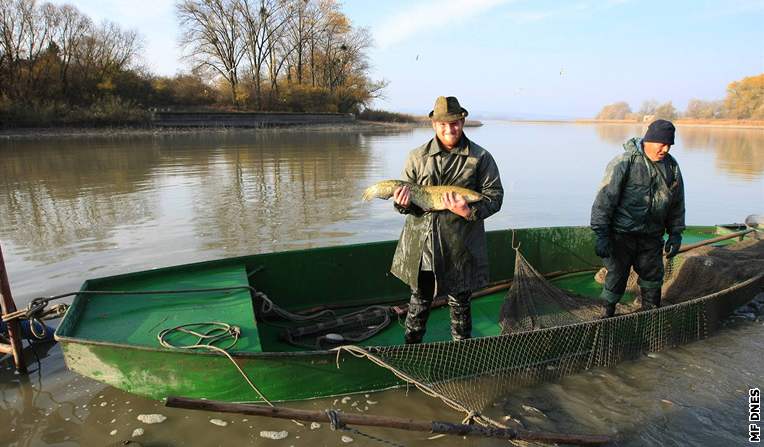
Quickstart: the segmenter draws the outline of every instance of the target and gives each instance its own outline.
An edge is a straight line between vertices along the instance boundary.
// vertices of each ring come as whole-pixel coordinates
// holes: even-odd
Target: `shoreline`
[[[149,126],[97,127],[74,126],[70,127],[20,128],[0,129],[0,142],[27,140],[59,138],[119,138],[142,137],[168,137],[186,135],[213,134],[281,133],[308,132],[340,132],[345,133],[368,132],[401,132],[430,127],[429,121],[425,122],[388,122],[359,120],[351,123],[311,124],[300,124],[287,126],[257,127],[156,127]],[[478,127],[484,124],[478,121],[471,121],[464,127]]]
[[[167,137],[184,135],[213,134],[279,133],[300,132],[368,132],[372,131],[393,132],[410,130],[421,126],[411,123],[395,123],[359,121],[353,123],[343,124],[302,124],[289,126],[267,127],[163,127],[137,126],[111,127],[87,127],[81,126],[63,127],[26,128],[0,129],[0,141],[27,140],[57,138],[112,138],[135,137]]]
[[[88,127],[84,126],[29,128],[16,128],[0,129],[0,142],[58,138],[120,138],[143,137],[168,137],[188,135],[213,134],[280,133],[311,132],[340,132],[344,133],[367,132],[401,132],[430,127],[429,121],[413,122],[391,122],[358,120],[352,123],[308,124],[301,124],[286,126],[260,127],[179,127],[137,126]],[[738,120],[692,120],[678,119],[673,122],[679,127],[696,127],[764,130],[764,121],[760,120],[747,122]],[[569,119],[547,120],[537,119],[530,120],[516,119],[495,121],[524,124],[553,124],[646,125],[647,123],[625,120]],[[464,124],[466,128],[483,126],[484,122],[471,120]]]
[[[764,129],[764,120],[732,120],[684,119],[680,118],[671,121],[677,126],[698,127],[730,128],[733,129]],[[647,122],[641,122],[630,120],[609,120],[587,119],[577,119],[570,122],[581,124],[614,124],[647,125]]]
[[[678,119],[672,121],[676,126],[718,128],[741,129],[764,129],[764,120],[758,120],[747,121],[741,120],[696,120]],[[496,120],[505,122],[529,124],[577,124],[624,125],[638,125],[645,126],[649,123],[629,120],[609,120],[587,119],[560,119],[556,120],[550,119],[530,119],[526,120],[520,119],[511,119],[507,120]]]

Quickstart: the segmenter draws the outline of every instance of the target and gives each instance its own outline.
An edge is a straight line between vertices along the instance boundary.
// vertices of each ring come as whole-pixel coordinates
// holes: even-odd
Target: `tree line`
[[[618,102],[604,106],[595,118],[600,119],[608,119],[642,121],[646,119],[666,119],[671,120],[679,118],[702,119],[764,120],[764,74],[748,77],[728,84],[727,93],[725,99],[708,101],[699,99],[691,99],[684,112],[678,111],[670,101],[661,104],[654,100],[645,101],[635,113],[627,102]]]
[[[0,0],[0,122],[12,125],[43,125],[59,123],[103,123],[112,124],[146,121],[148,109],[153,107],[240,109],[269,111],[356,112],[380,94],[387,82],[372,82],[367,54],[372,45],[370,33],[365,28],[354,28],[335,0],[177,0],[176,15],[182,32],[181,43],[190,72],[169,77],[156,75],[142,65],[143,39],[137,32],[108,21],[97,24],[71,4],[57,5],[30,0]]]

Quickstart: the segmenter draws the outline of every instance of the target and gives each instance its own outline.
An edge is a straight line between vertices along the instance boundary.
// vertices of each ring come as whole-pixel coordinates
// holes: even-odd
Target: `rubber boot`
[[[455,296],[449,295],[448,302],[450,309],[452,339],[456,341],[471,338],[472,323],[470,303],[471,292],[465,292]]]
[[[616,307],[616,303],[612,303],[606,301],[604,305],[604,312],[602,316],[603,319],[608,318],[615,316]]]
[[[421,290],[413,287],[405,323],[405,330],[404,339],[406,344],[416,344],[421,343],[425,334],[427,320],[429,316],[432,299],[422,295]]]
[[[644,311],[649,310],[653,308],[661,308],[661,288],[640,288],[642,298],[641,299],[641,308],[640,310]]]

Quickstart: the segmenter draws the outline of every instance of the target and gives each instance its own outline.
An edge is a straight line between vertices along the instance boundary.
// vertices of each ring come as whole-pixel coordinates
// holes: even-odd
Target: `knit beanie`
[[[661,119],[652,122],[649,126],[646,132],[643,140],[646,142],[654,142],[672,145],[674,144],[675,130],[675,126],[669,121]]]

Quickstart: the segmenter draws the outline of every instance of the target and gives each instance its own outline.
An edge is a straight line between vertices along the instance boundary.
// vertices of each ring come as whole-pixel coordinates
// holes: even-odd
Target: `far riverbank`
[[[701,120],[677,119],[672,121],[676,126],[717,128],[744,129],[764,129],[764,120]],[[501,121],[521,123],[552,124],[580,124],[621,125],[642,125],[646,126],[650,123],[630,120],[610,120],[588,119],[511,119],[509,120],[499,120]]]
[[[25,140],[63,138],[124,138],[140,136],[169,137],[179,135],[202,134],[216,134],[279,133],[302,132],[400,132],[430,126],[429,121],[409,122],[389,122],[357,120],[349,123],[311,124],[302,124],[286,126],[253,128],[235,127],[164,127],[142,126],[106,127],[60,127],[0,129],[0,141]],[[465,127],[478,127],[483,125],[481,121],[470,120],[466,122]]]
[[[102,127],[63,127],[29,128],[0,129],[0,141],[63,138],[120,138],[142,136],[169,137],[179,135],[202,134],[228,134],[309,132],[359,132],[384,131],[397,132],[422,127],[415,123],[392,123],[357,121],[352,123],[334,124],[305,124],[279,127],[257,128],[225,127],[152,127],[148,126]]]
[[[711,127],[719,127],[740,129],[757,128],[764,128],[764,120],[722,120],[680,119],[671,120],[675,125],[680,126]],[[642,124],[647,125],[647,122],[640,122],[632,120],[610,120],[588,119],[577,119],[570,122],[585,124]]]

